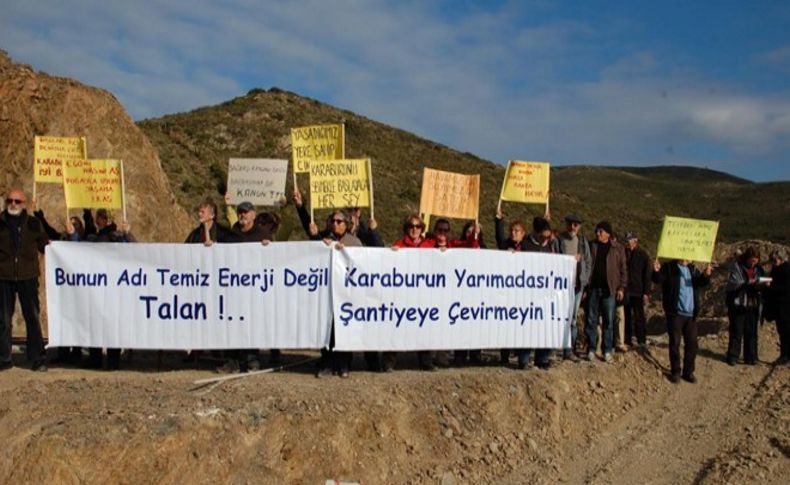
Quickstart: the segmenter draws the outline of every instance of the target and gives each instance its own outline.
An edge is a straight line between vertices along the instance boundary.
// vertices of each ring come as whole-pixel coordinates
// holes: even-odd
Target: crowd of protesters
[[[565,231],[552,231],[550,215],[534,218],[529,234],[525,222],[515,220],[506,225],[502,211],[498,209],[494,219],[496,246],[499,250],[571,255],[577,260],[570,345],[561,349],[500,349],[500,365],[511,365],[511,356],[516,356],[516,369],[538,368],[548,370],[556,360],[612,362],[614,351],[625,352],[632,348],[647,352],[645,311],[654,283],[661,286],[662,304],[669,338],[670,380],[696,382],[694,371],[697,348],[697,319],[701,309],[700,291],[709,284],[713,266],[698,268],[688,260],[657,261],[639,246],[638,235],[629,231],[621,241],[607,220],[595,225],[595,239],[589,242],[580,230],[584,221],[574,213],[565,216]],[[3,311],[0,315],[0,370],[11,367],[11,322],[18,297],[26,326],[26,353],[34,371],[47,371],[47,361],[39,318],[40,313],[38,293],[39,255],[50,240],[127,243],[136,241],[126,220],[118,227],[104,210],[84,210],[82,218],[70,217],[62,234],[49,224],[41,211],[27,212],[25,192],[13,188],[6,193],[4,210],[0,214],[0,285]],[[736,366],[742,354],[746,366],[758,363],[758,327],[761,320],[775,321],[780,339],[779,365],[790,362],[790,268],[785,251],[775,251],[770,254],[770,276],[760,264],[760,253],[750,246],[732,261],[725,290],[729,323],[729,344],[725,361]],[[229,213],[230,229],[217,221],[217,206],[208,200],[197,207],[198,226],[188,234],[185,242],[208,245],[217,243],[258,242],[266,246],[274,237],[281,223],[277,214],[257,211],[251,202],[238,203]],[[293,191],[293,202],[307,237],[342,247],[385,247],[374,218],[365,223],[358,208],[333,210],[319,229],[304,206],[299,190]],[[403,221],[402,236],[390,245],[393,250],[414,249],[486,248],[480,224],[467,222],[456,239],[451,237],[451,223],[446,219],[437,219],[430,231],[419,215],[411,214]],[[321,351],[316,377],[349,376],[353,354],[334,350],[334,330],[328,348]],[[259,349],[239,349],[215,354],[224,360],[219,372],[257,371],[262,364]],[[82,348],[57,348],[58,361],[102,369],[102,349],[88,349],[88,361],[84,364]],[[393,372],[399,356],[396,352],[364,352],[368,371]],[[451,364],[449,351],[419,351],[417,357],[419,368],[428,372]],[[481,350],[454,350],[453,365],[480,365],[486,363]],[[120,368],[120,349],[107,349],[107,369]],[[282,362],[279,349],[269,349],[269,365],[276,366]],[[579,310],[583,308],[583,323],[577,326]],[[187,360],[197,359],[199,353],[193,352]]]

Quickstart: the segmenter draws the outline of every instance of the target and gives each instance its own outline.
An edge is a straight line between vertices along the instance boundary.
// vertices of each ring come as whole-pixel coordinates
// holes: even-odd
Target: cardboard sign
[[[334,124],[332,125],[319,125],[291,128],[292,153],[294,173],[309,173],[309,160],[334,160],[344,158],[344,124]]]
[[[310,161],[310,198],[312,209],[327,208],[370,207],[370,175],[369,171],[370,163],[369,159],[346,159],[342,160],[322,161]]]
[[[237,205],[242,202],[247,201],[257,206],[273,206],[278,204],[280,200],[285,194],[288,161],[279,159],[242,159],[230,158],[228,166],[227,192],[230,205]]]
[[[86,141],[85,137],[67,137],[35,136],[34,141],[34,182],[43,183],[63,183],[62,165],[65,160],[83,160],[87,158]]]
[[[507,168],[500,196],[500,200],[523,203],[539,203],[544,204],[548,202],[549,198],[550,176],[550,164],[545,162],[521,161],[511,160]]]
[[[421,213],[461,219],[477,219],[479,210],[480,175],[467,175],[424,168],[420,208]]]
[[[64,186],[65,200],[67,208],[94,208],[119,209],[123,207],[122,164],[121,160],[70,160],[66,159],[62,167],[63,171],[62,179]]]
[[[657,257],[662,258],[687,260],[701,262],[711,262],[719,225],[719,221],[714,221],[665,216],[664,222],[658,246]]]

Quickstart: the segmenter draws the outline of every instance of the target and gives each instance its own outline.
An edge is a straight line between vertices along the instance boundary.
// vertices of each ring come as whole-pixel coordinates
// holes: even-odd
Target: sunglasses
[[[17,205],[25,203],[25,201],[20,199],[6,198],[5,201],[6,204],[17,204]]]
[[[406,226],[408,227],[406,228],[413,229],[422,229],[425,227],[421,224],[410,224]]]
[[[330,221],[334,224],[346,224],[346,221],[343,219],[333,219]]]
[[[451,229],[442,227],[440,228],[436,228],[435,232],[438,233],[447,233],[451,231],[449,230]]]

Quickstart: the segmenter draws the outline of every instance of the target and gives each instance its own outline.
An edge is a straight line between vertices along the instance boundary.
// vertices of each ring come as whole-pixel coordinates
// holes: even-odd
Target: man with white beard
[[[25,193],[21,189],[11,188],[5,198],[5,208],[0,215],[0,370],[11,367],[12,334],[11,329],[17,294],[19,299],[26,326],[27,359],[32,362],[32,371],[47,371],[46,359],[40,323],[40,308],[38,294],[39,261],[38,252],[42,253],[49,240],[39,220],[27,214]]]

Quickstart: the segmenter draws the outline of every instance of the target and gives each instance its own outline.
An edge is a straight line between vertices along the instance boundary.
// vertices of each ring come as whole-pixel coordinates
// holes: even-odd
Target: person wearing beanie
[[[625,252],[623,246],[612,239],[612,225],[606,221],[601,221],[595,226],[596,240],[591,243],[591,255],[592,263],[587,312],[586,335],[589,343],[588,360],[594,361],[598,335],[597,330],[598,317],[601,313],[603,317],[602,348],[605,362],[612,362],[614,313],[616,302],[623,301],[628,281]]]

